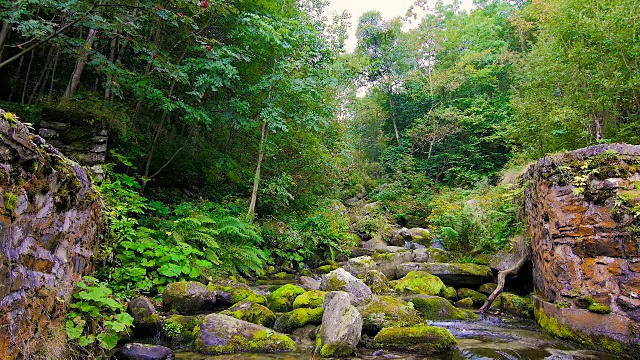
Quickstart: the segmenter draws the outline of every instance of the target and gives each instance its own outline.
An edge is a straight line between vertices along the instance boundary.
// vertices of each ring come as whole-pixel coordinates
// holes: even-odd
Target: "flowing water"
[[[470,359],[474,360],[495,359],[507,360],[526,359],[579,360],[596,359],[603,360],[628,359],[625,357],[588,349],[554,338],[542,332],[533,321],[505,319],[493,316],[488,316],[481,320],[475,321],[452,321],[430,322],[431,325],[440,326],[446,328],[458,339],[459,345],[457,350],[435,355],[426,355],[406,354],[395,352],[378,351],[371,349],[358,349],[358,353],[349,359],[387,359],[410,360],[426,359],[441,360],[455,360]],[[241,354],[214,356],[210,356],[188,352],[176,352],[176,359],[185,360],[300,360],[312,359],[314,342],[306,336],[302,336],[303,340],[299,344],[297,352],[277,354]]]

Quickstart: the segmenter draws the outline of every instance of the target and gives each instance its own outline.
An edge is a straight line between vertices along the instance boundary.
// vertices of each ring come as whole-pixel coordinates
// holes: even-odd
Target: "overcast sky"
[[[350,20],[351,26],[348,32],[349,37],[346,43],[347,51],[352,51],[355,47],[357,42],[355,35],[357,21],[361,14],[370,10],[377,10],[381,12],[384,18],[388,19],[400,16],[404,16],[409,8],[416,0],[330,0],[331,2],[326,11],[327,16],[331,19],[333,12],[341,13],[343,10],[347,10],[352,16]],[[472,4],[472,0],[462,0],[462,9],[470,9]],[[435,4],[436,0],[430,0],[429,5]]]

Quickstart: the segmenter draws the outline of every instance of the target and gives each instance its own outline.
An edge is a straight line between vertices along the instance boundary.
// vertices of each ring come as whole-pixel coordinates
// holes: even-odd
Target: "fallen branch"
[[[484,313],[489,309],[493,302],[503,291],[507,276],[509,275],[516,274],[529,258],[531,254],[530,244],[523,238],[519,238],[514,243],[512,256],[502,261],[501,265],[516,260],[513,265],[506,269],[499,271],[498,276],[498,284],[496,288],[488,298],[482,307],[480,308],[479,313]],[[517,256],[515,260],[514,256]]]

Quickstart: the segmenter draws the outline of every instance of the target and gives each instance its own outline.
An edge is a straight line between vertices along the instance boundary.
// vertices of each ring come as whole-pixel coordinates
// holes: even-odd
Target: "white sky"
[[[409,8],[416,0],[330,0],[330,3],[325,12],[330,21],[334,12],[340,13],[345,9],[352,15],[350,20],[351,26],[348,31],[348,38],[345,45],[347,51],[352,52],[356,45],[357,41],[355,34],[358,18],[365,12],[371,10],[376,10],[380,11],[385,19],[390,19],[399,16],[404,16]],[[462,9],[470,9],[472,6],[472,0],[462,0]],[[433,6],[436,0],[430,0],[428,5]],[[419,19],[415,22],[417,26]],[[451,2],[445,0],[445,3]]]

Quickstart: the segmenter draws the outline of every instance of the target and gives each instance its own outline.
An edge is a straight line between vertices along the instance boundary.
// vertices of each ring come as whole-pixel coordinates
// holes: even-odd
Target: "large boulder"
[[[299,280],[299,286],[304,289],[308,291],[313,290],[319,290],[321,282],[320,281],[308,276],[301,276]]]
[[[321,290],[326,291],[343,291],[348,293],[351,299],[351,303],[356,306],[362,302],[371,298],[372,292],[366,284],[361,280],[355,277],[342,268],[339,268],[325,275],[323,275],[321,285]]]
[[[359,256],[361,257],[350,258],[344,266],[344,269],[351,274],[356,277],[361,274],[365,273],[370,270],[375,269],[376,264],[370,256]]]
[[[397,293],[404,294],[440,295],[446,290],[446,286],[438,277],[422,271],[412,271],[401,279],[391,282],[391,285]]]
[[[133,325],[137,333],[141,332],[145,332],[145,330],[153,329],[154,330],[160,322],[160,316],[153,303],[149,298],[143,296],[139,296],[130,301],[128,305],[128,312],[133,318]]]
[[[390,292],[389,282],[386,276],[382,272],[375,270],[372,270],[360,276],[360,277],[364,282],[371,290],[375,294],[385,294]]]
[[[130,360],[175,360],[175,353],[170,349],[163,346],[146,344],[136,343],[129,343],[119,349],[116,355],[117,359]]]
[[[324,310],[321,306],[317,308],[299,308],[281,315],[275,321],[274,329],[279,332],[290,333],[299,328],[301,328],[307,325],[320,325],[322,321]]]
[[[245,300],[262,305],[266,304],[266,299],[263,295],[257,294],[247,285],[232,277],[227,279],[217,279],[207,285],[207,289],[211,292],[216,294],[216,299],[219,304],[223,304],[230,306]]]
[[[368,301],[361,304],[357,308],[363,319],[363,332],[370,335],[375,335],[383,328],[387,327],[408,326],[418,324],[423,321],[416,310],[406,302],[390,296],[374,296]]]
[[[322,306],[325,296],[326,296],[326,292],[318,290],[312,290],[299,295],[296,297],[293,303],[293,309],[304,308],[317,308]]]
[[[491,308],[499,308],[500,312],[514,317],[529,319],[533,318],[533,302],[531,298],[527,297],[521,297],[512,293],[501,293],[492,304]]]
[[[433,354],[455,349],[457,346],[457,342],[455,338],[447,329],[439,327],[423,325],[418,325],[410,327],[402,327],[384,328],[374,337],[374,346],[381,349],[417,352],[421,354]]]
[[[397,267],[402,264],[413,261],[414,257],[412,251],[404,248],[387,247],[386,251],[378,251],[371,256],[376,265],[375,269],[381,272],[389,279],[396,279],[405,275],[406,273],[400,276],[397,273]]]
[[[159,327],[160,338],[165,342],[169,343],[172,349],[188,347],[194,340],[194,329],[202,319],[203,315],[194,316],[172,315],[163,319],[161,324]]]
[[[424,320],[472,320],[479,319],[477,315],[471,311],[459,309],[455,307],[446,299],[438,296],[420,295],[411,295],[404,298],[412,303],[416,311],[418,311]]]
[[[267,307],[272,310],[276,312],[285,312],[293,310],[293,304],[298,295],[305,293],[305,290],[295,285],[291,284],[285,284],[267,296]]]
[[[201,353],[213,355],[239,353],[245,352],[258,353],[267,353],[291,351],[295,349],[295,342],[287,336],[260,325],[255,324],[224,315],[220,314],[210,314],[204,318],[196,329],[195,334],[194,350]]]
[[[219,313],[230,316],[238,319],[265,326],[270,327],[275,323],[276,316],[270,309],[262,305],[245,300],[234,305],[230,308]]]
[[[341,291],[335,291],[327,294],[324,301],[324,311],[321,330],[318,334],[317,345],[316,351],[323,357],[344,357],[352,355],[355,351],[356,347],[360,340],[363,323],[362,317],[356,308],[351,305],[352,298],[348,293]]]
[[[215,303],[215,294],[208,291],[207,287],[203,284],[198,282],[177,282],[169,284],[165,289],[162,296],[163,305],[164,311],[194,312],[202,310],[204,308],[212,308]]]
[[[429,246],[433,237],[429,230],[423,228],[415,227],[417,228],[412,228],[407,231],[409,240],[422,245]]]
[[[439,277],[444,283],[455,287],[472,286],[477,286],[489,282],[493,279],[493,274],[491,270],[488,266],[473,264],[449,263],[430,263],[407,263],[403,264],[397,268],[398,276],[403,276],[412,271],[424,271]]]

